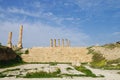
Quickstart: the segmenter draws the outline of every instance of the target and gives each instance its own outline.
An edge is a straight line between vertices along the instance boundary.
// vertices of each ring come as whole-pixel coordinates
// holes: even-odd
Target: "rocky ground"
[[[14,76],[2,78],[0,78],[0,80],[120,80],[120,74],[117,74],[117,72],[120,72],[120,70],[107,70],[95,69],[88,67],[90,66],[84,66],[88,69],[89,69],[95,74],[99,76],[99,75],[103,75],[106,77],[99,77],[95,78],[89,77],[71,77],[65,76],[62,78],[16,78],[16,75],[22,74],[24,75],[28,72],[33,72],[42,70],[48,72],[53,72],[57,69],[55,68],[59,68],[61,70],[61,74],[85,74],[76,70],[75,69],[74,67],[69,64],[59,64],[55,65],[45,64],[26,64],[24,65],[19,66],[8,68],[0,69],[0,72],[4,72],[5,74],[5,71],[8,76],[12,74],[13,76],[14,74]],[[67,70],[67,68],[72,68],[69,70]],[[12,71],[9,71],[10,70]]]

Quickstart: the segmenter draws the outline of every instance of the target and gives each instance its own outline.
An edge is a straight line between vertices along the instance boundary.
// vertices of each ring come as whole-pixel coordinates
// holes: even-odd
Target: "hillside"
[[[94,49],[93,50],[100,53],[103,54],[104,57],[108,60],[112,60],[120,58],[120,42],[118,42],[114,43],[106,44],[102,46],[95,46],[90,49]]]
[[[4,68],[18,65],[23,63],[21,57],[20,56],[16,54],[17,53],[10,48],[5,46],[0,45],[0,68]]]

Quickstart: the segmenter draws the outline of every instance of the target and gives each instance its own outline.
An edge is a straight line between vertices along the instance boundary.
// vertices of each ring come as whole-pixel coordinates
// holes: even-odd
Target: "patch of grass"
[[[97,68],[101,68],[105,66],[107,62],[108,61],[104,58],[106,57],[102,57],[104,56],[99,52],[95,52],[95,53],[92,58],[92,62],[90,63],[91,65],[91,67]]]
[[[85,63],[81,63],[81,65],[87,65],[89,63],[87,62],[83,62]]]
[[[119,64],[120,62],[120,58],[117,59],[108,61],[107,64]]]
[[[108,61],[107,62],[107,63],[103,68],[107,70],[120,70],[120,58],[117,59]]]
[[[27,64],[56,64],[54,65],[59,64],[72,64],[69,62],[27,62]]]
[[[110,44],[106,44],[101,47],[104,47],[109,49],[113,49],[117,47],[118,48],[120,48],[120,44],[118,43],[112,43]]]
[[[84,77],[86,75],[78,74],[62,74],[62,78],[63,77],[67,76],[65,77],[72,77],[70,78],[77,77]]]
[[[108,66],[108,64],[102,68],[105,68],[103,69],[110,70],[120,70],[120,64],[115,65],[111,65],[109,64]]]
[[[106,64],[106,60],[102,60],[98,62],[91,62],[91,67],[96,68],[103,68]]]
[[[27,73],[25,77],[23,78],[48,78],[61,77],[60,73],[61,73],[60,69],[56,69],[58,70],[55,72],[50,72],[48,73],[43,71],[37,72]]]
[[[0,78],[2,78],[6,77],[6,74],[4,74],[0,73]]]
[[[67,71],[72,70],[74,70],[70,67],[67,67],[66,69]]]
[[[92,72],[92,71],[81,65],[82,66],[75,66],[75,69],[79,71],[84,73],[86,75],[84,76],[91,77],[98,77],[93,73]]]
[[[54,66],[58,64],[55,62],[52,62],[48,63],[52,66]]]
[[[20,51],[15,51],[16,54],[20,56],[21,55],[24,53]]]

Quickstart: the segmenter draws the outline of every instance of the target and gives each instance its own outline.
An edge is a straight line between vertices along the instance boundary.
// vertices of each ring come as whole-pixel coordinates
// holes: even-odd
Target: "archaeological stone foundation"
[[[50,46],[48,47],[36,47],[30,48],[28,49],[29,53],[27,54],[23,54],[21,55],[22,59],[26,62],[73,62],[71,63],[75,62],[73,63],[84,62],[91,62],[92,58],[92,55],[91,54],[87,54],[88,52],[88,50],[84,47],[71,47],[71,44],[69,39],[50,39]],[[18,48],[22,49],[23,47],[22,41],[23,39],[22,40],[23,30],[23,25],[21,25],[20,28],[19,34],[18,43],[15,47],[15,45],[12,45],[12,32],[9,33],[8,39],[7,46],[14,49],[14,48]]]

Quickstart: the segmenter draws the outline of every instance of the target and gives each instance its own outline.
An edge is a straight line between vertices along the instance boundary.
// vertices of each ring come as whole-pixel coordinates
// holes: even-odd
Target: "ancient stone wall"
[[[89,51],[85,48],[73,47],[39,47],[37,48],[38,47],[29,49],[29,54],[23,54],[22,57],[25,62],[90,62],[92,60],[92,56],[91,54],[87,54],[88,52]]]

